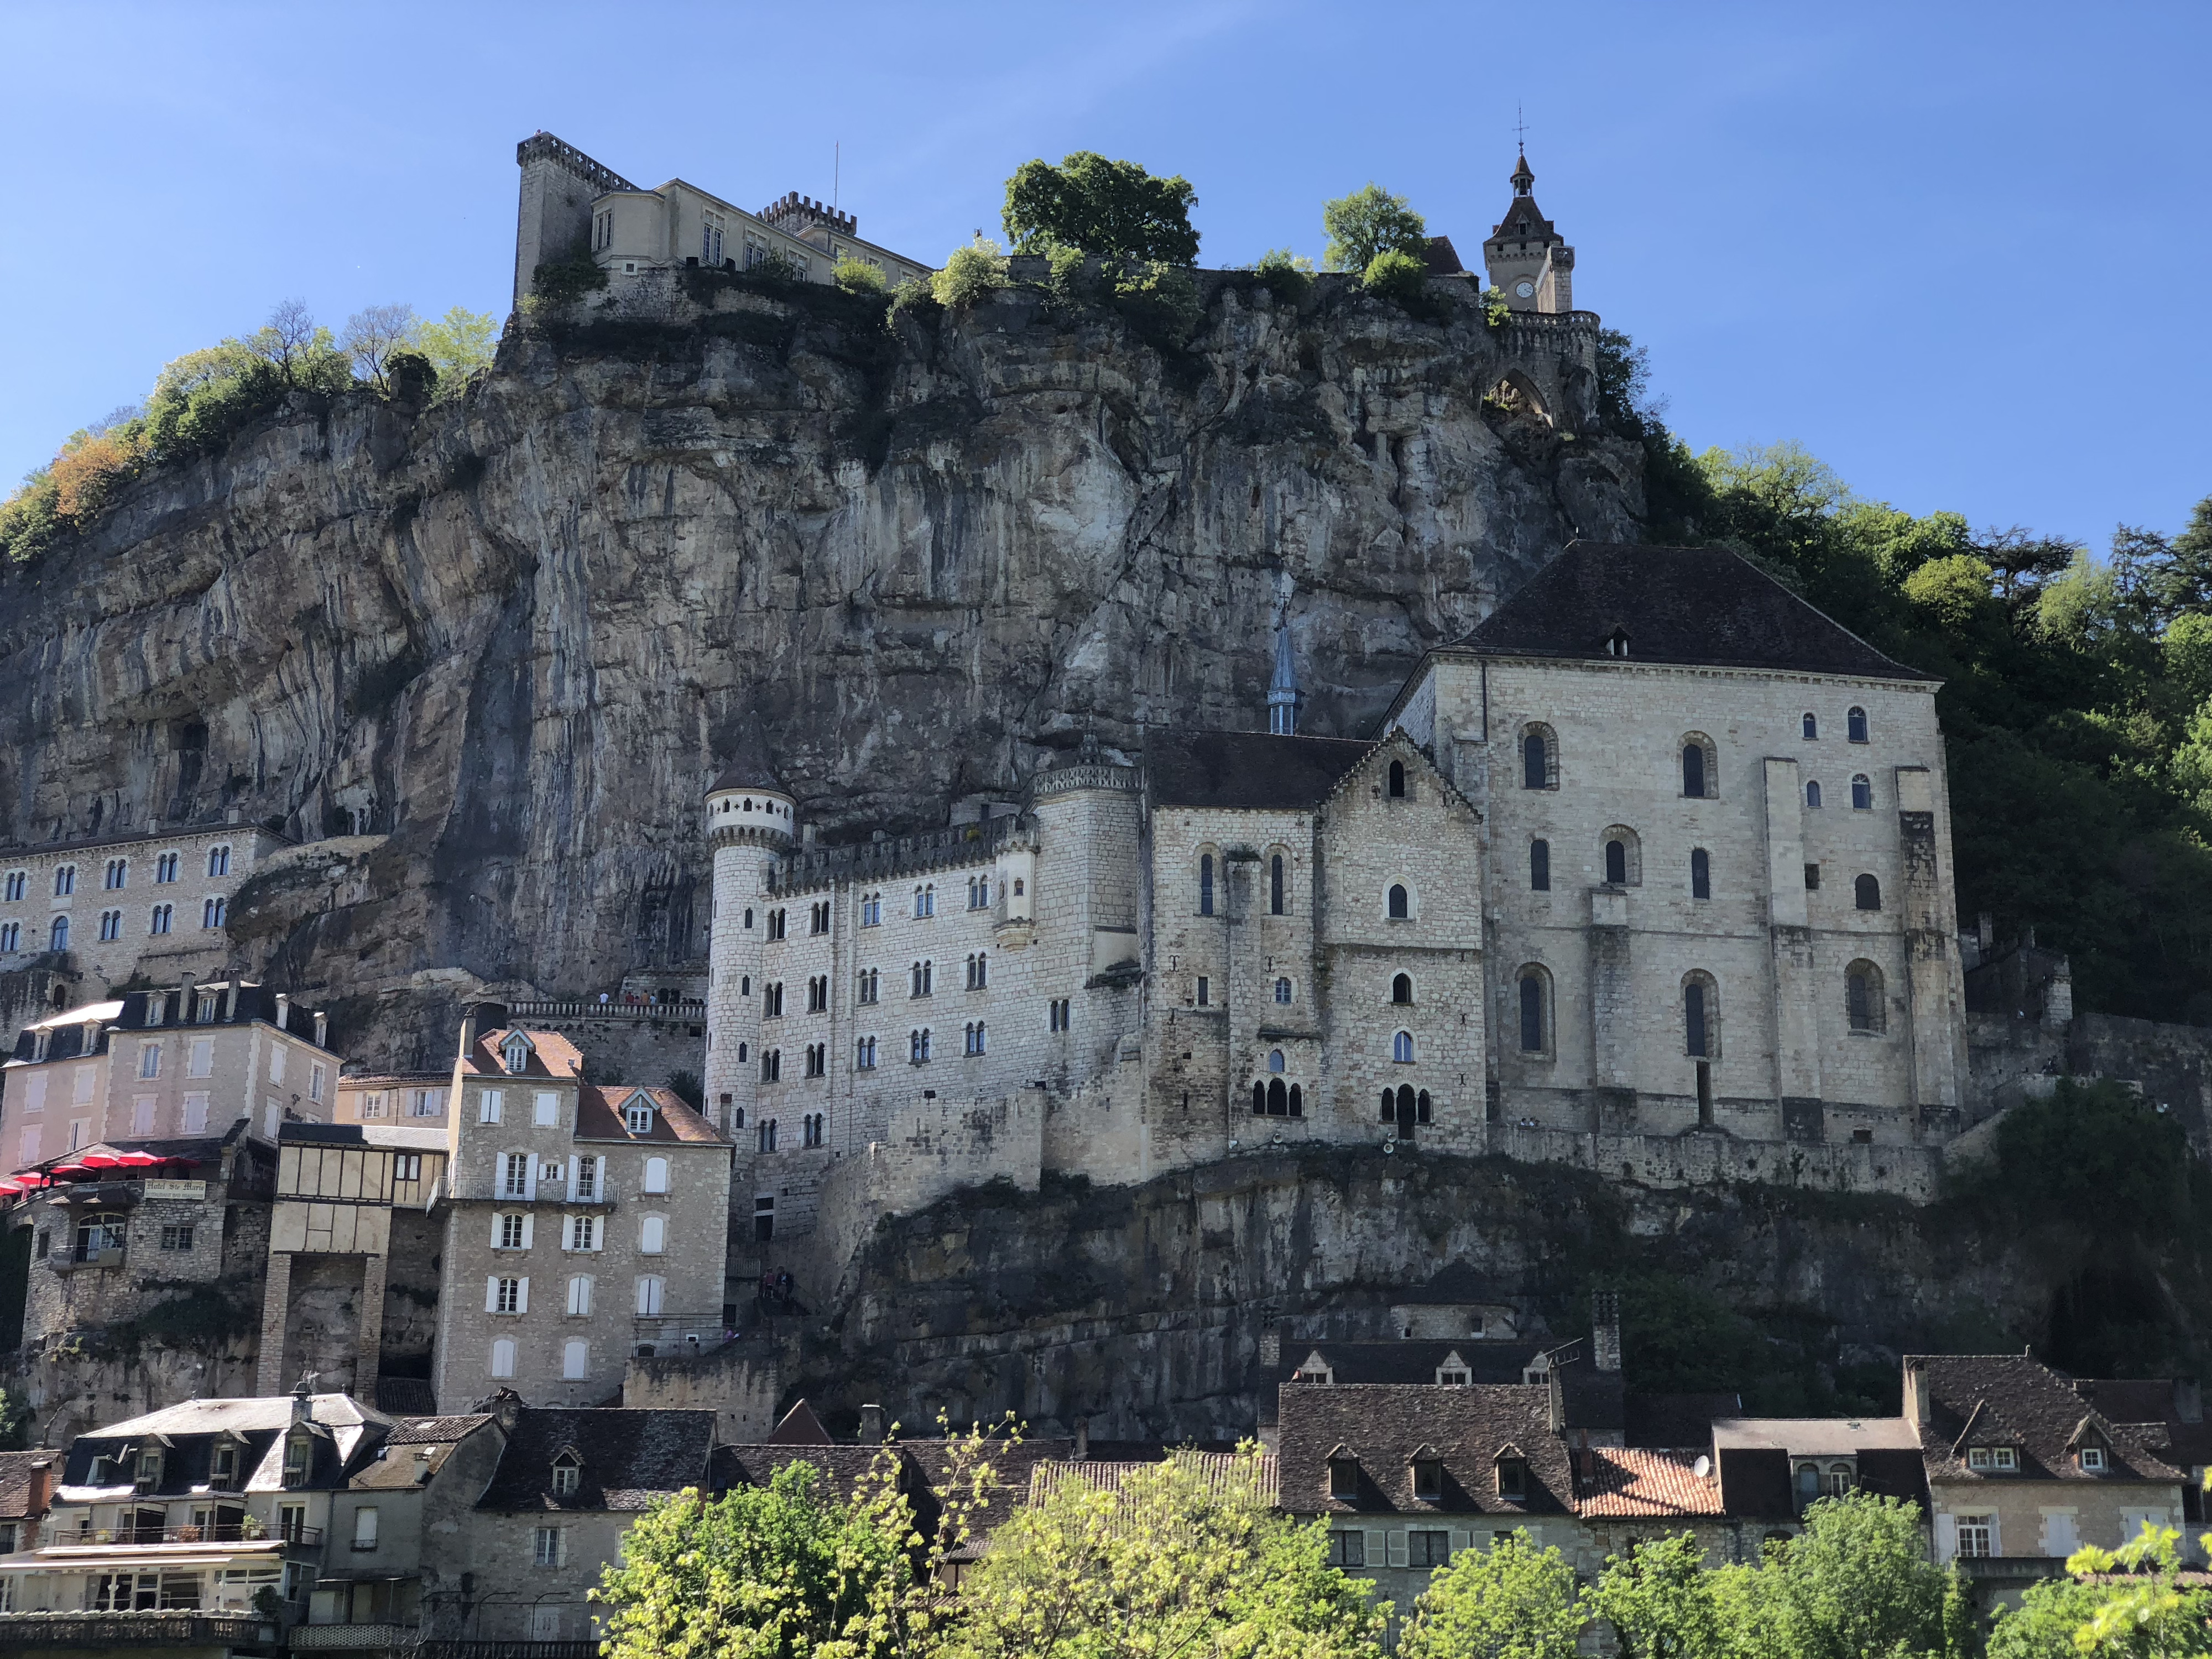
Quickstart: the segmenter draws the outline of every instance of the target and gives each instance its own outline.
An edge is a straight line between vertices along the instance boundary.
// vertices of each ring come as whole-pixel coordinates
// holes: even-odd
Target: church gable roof
[[[1926,683],[1937,678],[1891,659],[1735,553],[1723,549],[1650,546],[1577,541],[1527,580],[1455,647],[1486,655],[1598,660],[1619,657],[1611,642],[1617,632],[1626,635],[1626,656],[1632,661],[1751,668]]]
[[[1152,799],[1157,805],[1201,807],[1295,810],[1318,806],[1376,745],[1367,741],[1241,732],[1162,732],[1149,738],[1145,759]]]

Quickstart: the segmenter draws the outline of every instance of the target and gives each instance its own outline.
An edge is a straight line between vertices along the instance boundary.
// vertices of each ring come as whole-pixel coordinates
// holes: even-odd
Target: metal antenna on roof
[[[1520,102],[1516,100],[1516,123],[1515,130],[1516,134],[1516,148],[1525,155],[1525,133],[1527,130],[1525,121],[1522,118],[1522,107]]]
[[[837,212],[841,185],[842,161],[842,141],[833,141],[833,216]]]

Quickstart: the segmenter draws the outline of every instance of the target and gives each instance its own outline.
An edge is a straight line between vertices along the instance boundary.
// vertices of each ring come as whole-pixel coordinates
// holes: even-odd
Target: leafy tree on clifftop
[[[1328,240],[1323,259],[1324,269],[1365,274],[1379,256],[1394,252],[1420,259],[1428,241],[1424,217],[1412,210],[1406,198],[1370,182],[1358,191],[1324,204],[1323,223]]]
[[[1103,258],[1135,260],[1187,267],[1196,261],[1200,238],[1188,219],[1196,198],[1193,186],[1182,176],[1155,177],[1138,164],[1079,150],[1056,166],[1036,159],[1023,164],[1007,181],[1002,221],[1012,252],[1038,253],[1068,246]]]

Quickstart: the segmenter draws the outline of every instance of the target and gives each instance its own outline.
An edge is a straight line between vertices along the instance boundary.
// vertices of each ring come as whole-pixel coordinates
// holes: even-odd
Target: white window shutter
[[[2001,1536],[2001,1516],[1993,1505],[1989,1516],[1990,1553],[1992,1557],[2004,1554]]]
[[[1451,1555],[1455,1558],[1470,1547],[1471,1534],[1465,1529],[1455,1528],[1450,1531],[1449,1546]]]
[[[1388,1553],[1388,1565],[1394,1567],[1403,1567],[1408,1565],[1407,1534],[1403,1529],[1392,1529],[1387,1534]]]
[[[538,1161],[535,1156],[526,1156],[526,1193],[527,1197],[534,1200],[537,1194],[537,1188],[538,1171]]]
[[[498,1280],[497,1276],[488,1276],[486,1282],[485,1312],[489,1313],[497,1311]]]
[[[501,1248],[503,1218],[496,1212],[490,1217],[491,1244],[495,1249]]]
[[[522,1235],[522,1247],[526,1249],[532,1246],[534,1229],[534,1216],[526,1212],[523,1217]]]
[[[1956,1518],[1949,1513],[1939,1513],[1935,1518],[1936,1560],[1938,1565],[1946,1565],[1956,1557]]]
[[[1362,1528],[1363,1551],[1366,1565],[1370,1569],[1382,1566],[1385,1563],[1385,1533],[1381,1528]]]
[[[530,1280],[527,1276],[522,1276],[518,1283],[517,1312],[526,1314],[528,1310]]]

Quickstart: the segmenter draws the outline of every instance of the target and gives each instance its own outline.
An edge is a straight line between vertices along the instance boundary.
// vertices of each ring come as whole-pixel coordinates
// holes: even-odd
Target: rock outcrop
[[[1153,724],[1259,725],[1281,574],[1307,688],[1306,730],[1363,732],[1425,647],[1462,632],[1522,576],[1577,534],[1630,539],[1642,497],[1635,447],[1484,403],[1528,339],[1438,283],[1419,315],[1332,279],[1288,305],[1253,278],[1207,277],[1204,317],[1189,345],[1146,343],[1142,319],[1012,289],[962,313],[901,315],[823,288],[781,295],[720,279],[508,332],[495,369],[457,401],[416,411],[363,394],[289,407],[209,459],[132,484],[94,534],[0,581],[0,834],[27,841],[234,809],[312,842],[238,896],[230,924],[238,963],[332,1009],[334,1044],[372,1065],[442,1064],[459,996],[591,994],[631,970],[702,955],[706,902],[697,811],[703,785],[733,755],[771,763],[825,837],[938,822],[953,797],[1012,792],[1051,752],[1087,743],[1131,754]]]

